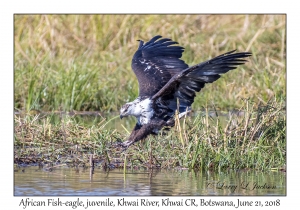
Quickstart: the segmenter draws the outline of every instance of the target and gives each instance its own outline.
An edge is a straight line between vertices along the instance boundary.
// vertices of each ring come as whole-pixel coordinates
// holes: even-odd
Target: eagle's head
[[[131,115],[132,115],[132,111],[133,107],[134,107],[132,102],[128,103],[127,103],[122,106],[120,110],[120,117],[121,119],[126,116]]]
[[[141,101],[141,100],[138,96],[138,98],[131,102],[129,102],[122,106],[120,110],[120,118],[122,119],[123,117],[131,115],[137,117],[138,119],[141,115],[143,111],[147,111],[148,110],[151,104],[151,100],[149,98]]]

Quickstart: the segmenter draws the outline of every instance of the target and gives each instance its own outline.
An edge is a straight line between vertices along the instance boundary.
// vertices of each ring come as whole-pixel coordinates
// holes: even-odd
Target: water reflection
[[[39,168],[31,166],[32,167],[25,167],[25,170],[19,169],[15,171],[15,179],[14,194],[23,196],[40,195],[69,195],[94,196],[98,195],[102,196],[119,195],[132,195],[137,196],[160,195],[184,195],[278,195],[286,195],[286,174],[282,172],[235,171],[217,172],[205,171],[207,172],[182,170],[161,170],[151,171],[147,170],[137,171],[128,171],[125,176],[122,170],[114,170],[106,172],[101,169],[95,169],[91,178],[89,169],[82,169],[76,170],[68,167],[56,169],[50,172]]]

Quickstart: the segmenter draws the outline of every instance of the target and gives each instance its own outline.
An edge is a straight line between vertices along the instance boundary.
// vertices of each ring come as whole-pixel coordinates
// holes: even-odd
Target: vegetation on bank
[[[125,151],[117,146],[118,142],[125,140],[127,135],[114,129],[106,128],[107,121],[103,120],[97,124],[88,126],[76,122],[75,118],[66,115],[62,116],[56,123],[52,122],[54,116],[47,115],[43,116],[35,115],[15,116],[15,163],[36,163],[50,165],[90,166],[90,154],[97,167],[112,168],[124,167],[124,161],[127,168],[175,168],[173,167],[200,169],[237,169],[280,170],[284,168],[286,159],[286,128],[285,105],[273,102],[265,106],[257,106],[246,99],[240,112],[230,114],[229,117],[223,118],[216,112],[210,116],[206,111],[193,118],[189,116],[164,135],[152,136],[131,146]]]

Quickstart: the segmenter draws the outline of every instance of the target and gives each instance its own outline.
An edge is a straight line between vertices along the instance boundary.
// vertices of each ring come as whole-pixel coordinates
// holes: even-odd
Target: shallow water
[[[152,171],[148,170],[130,170],[124,175],[122,170],[117,169],[106,172],[101,169],[96,168],[92,175],[88,169],[79,168],[79,171],[72,168],[65,167],[57,168],[50,172],[35,166],[29,166],[15,170],[14,177],[14,196],[51,195],[60,196],[64,195],[93,196],[129,195],[134,196],[167,195],[227,195],[286,195],[286,174],[283,172],[275,172],[271,171],[267,172],[247,171],[239,171],[213,172],[209,171],[205,172],[189,170],[156,170]]]

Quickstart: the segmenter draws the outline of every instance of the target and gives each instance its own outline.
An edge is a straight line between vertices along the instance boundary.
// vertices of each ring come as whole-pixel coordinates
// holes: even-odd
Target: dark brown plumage
[[[147,137],[150,134],[156,134],[165,126],[174,126],[174,113],[178,109],[180,117],[185,116],[190,109],[196,95],[207,83],[212,83],[221,77],[219,76],[247,62],[243,59],[252,55],[248,52],[234,53],[235,50],[226,53],[209,60],[190,67],[185,62],[180,59],[184,50],[182,46],[173,46],[178,43],[166,38],[161,38],[159,35],[154,37],[147,43],[140,41],[139,47],[132,60],[132,68],[137,77],[139,84],[139,96],[135,101],[125,104],[120,111],[120,117],[131,115],[135,116],[138,121],[127,141],[123,142],[122,146],[127,147],[136,142]]]

